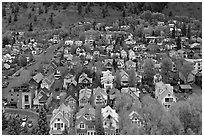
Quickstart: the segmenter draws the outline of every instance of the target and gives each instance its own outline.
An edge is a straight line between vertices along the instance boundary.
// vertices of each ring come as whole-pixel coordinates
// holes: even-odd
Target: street
[[[60,44],[53,45],[50,47],[46,49],[46,53],[41,53],[40,55],[36,56],[34,56],[35,62],[37,62],[32,65],[27,67],[27,69],[23,69],[21,72],[20,76],[16,77],[10,78],[4,81],[8,81],[9,83],[8,87],[6,88],[2,88],[2,97],[7,97],[8,94],[6,93],[9,92],[12,88],[13,87],[20,86],[22,84],[29,81],[31,78],[30,72],[36,69],[38,69],[39,66],[42,61],[44,61],[44,59],[48,59],[50,60],[54,55],[53,53],[55,49],[57,49],[60,45],[62,43],[58,43]]]

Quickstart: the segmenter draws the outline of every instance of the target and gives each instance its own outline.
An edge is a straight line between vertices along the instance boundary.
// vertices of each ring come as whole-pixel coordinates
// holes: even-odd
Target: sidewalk
[[[14,113],[22,115],[28,115],[33,116],[33,114],[37,116],[38,116],[38,113],[30,110],[21,109],[9,108],[5,108],[5,112],[8,113]]]

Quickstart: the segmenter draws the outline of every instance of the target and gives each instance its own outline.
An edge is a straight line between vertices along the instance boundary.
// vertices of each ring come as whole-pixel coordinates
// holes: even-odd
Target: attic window
[[[60,121],[59,117],[57,120]]]

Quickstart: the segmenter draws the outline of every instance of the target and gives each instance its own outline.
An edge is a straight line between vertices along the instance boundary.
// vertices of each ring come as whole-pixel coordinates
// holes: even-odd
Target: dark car
[[[3,79],[8,79],[8,76],[3,76]]]
[[[9,84],[9,82],[3,82],[2,85],[3,88],[6,88]]]

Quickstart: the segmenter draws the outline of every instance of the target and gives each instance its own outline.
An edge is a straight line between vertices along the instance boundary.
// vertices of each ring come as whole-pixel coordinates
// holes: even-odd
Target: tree
[[[130,87],[135,87],[136,81],[136,74],[134,69],[129,70],[129,74],[128,72],[129,76],[128,78],[129,86]]]
[[[192,26],[188,25],[187,36],[190,40],[191,38],[191,27]]]
[[[28,31],[33,31],[33,24],[31,23],[30,22]]]
[[[153,60],[151,59],[146,59],[144,63],[144,68],[143,66],[144,70],[144,75],[145,79],[149,82],[152,82],[153,80],[153,76],[155,75],[154,64]]]
[[[185,61],[184,63],[183,61],[183,66],[182,64],[181,68],[178,69],[180,74],[180,78],[184,81],[185,84],[187,84],[189,75],[191,74],[194,69],[194,67],[192,63],[190,62]]]
[[[96,113],[95,117],[96,115],[95,126],[96,134],[99,135],[104,135],[105,133],[103,126],[102,119],[101,107],[97,107],[96,109]]]
[[[27,64],[27,59],[25,55],[23,54],[19,56],[18,64],[22,67],[26,66]]]
[[[161,120],[158,124],[158,133],[162,135],[179,135],[183,134],[183,126],[178,117],[173,116],[168,112],[164,112],[164,113],[161,118]]]
[[[8,123],[8,134],[11,135],[20,135],[20,131],[21,127],[20,122],[20,118],[18,117],[13,117],[12,119],[11,117]]]
[[[37,16],[35,14],[34,16],[34,22],[38,21],[37,20]]]
[[[124,19],[126,16],[126,14],[125,9],[123,9],[122,16]]]
[[[90,12],[91,12],[91,7],[90,2],[88,2],[85,8],[85,12],[86,14]]]
[[[28,130],[27,126],[25,126],[21,128],[21,132],[20,135],[29,135],[30,134]]]
[[[172,11],[170,11],[168,15],[170,17],[172,17],[173,13],[172,15]]]
[[[143,117],[145,122],[145,133],[149,135],[154,135],[159,133],[157,133],[158,129],[158,125],[164,112],[163,106],[158,103],[157,100],[156,100],[149,95],[146,95],[141,98],[142,108]]]
[[[116,86],[114,86],[118,89],[121,89],[121,78],[120,71],[118,69],[115,74],[115,82]]]
[[[166,83],[168,83],[169,75],[170,71],[171,73],[172,67],[172,62],[170,58],[164,58],[162,61],[161,68],[161,72],[163,75],[164,80],[165,78]]]
[[[5,130],[8,126],[8,122],[6,118],[5,113],[2,113],[2,130]]]
[[[53,14],[52,12],[49,18],[49,22],[52,26],[54,22],[53,21]]]
[[[172,31],[172,39],[176,38],[175,37],[175,25]]]
[[[39,11],[39,15],[43,13],[43,11],[41,7],[42,6],[39,6],[39,10],[37,11]]]
[[[182,31],[182,35],[185,36],[186,36],[186,24],[184,22],[181,30]]]
[[[6,45],[10,44],[10,40],[11,41],[8,36],[3,36],[3,44],[2,42],[4,48],[5,46]]]
[[[77,4],[78,15],[81,15],[82,13],[82,6],[80,2]]]
[[[181,49],[181,38],[179,36],[176,40],[177,50]]]
[[[5,17],[6,15],[6,10],[4,6],[2,8],[2,16]]]
[[[192,94],[186,101],[180,101],[173,104],[169,111],[172,115],[174,117],[180,118],[179,119],[183,126],[184,134],[198,134],[202,133],[202,99],[201,99],[202,97],[196,94]]]
[[[9,25],[12,21],[12,18],[9,14],[8,21]]]
[[[42,106],[40,109],[38,121],[36,130],[36,134],[39,135],[49,135],[50,128],[48,123],[47,120],[47,115],[45,110]]]

